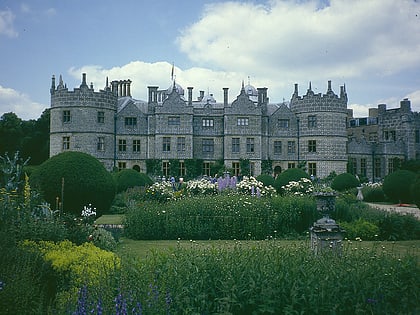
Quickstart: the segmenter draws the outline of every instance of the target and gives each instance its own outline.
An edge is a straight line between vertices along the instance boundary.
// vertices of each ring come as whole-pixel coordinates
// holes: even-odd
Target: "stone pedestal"
[[[341,253],[344,230],[340,228],[336,221],[330,218],[329,214],[335,210],[335,205],[336,193],[315,193],[314,195],[316,199],[317,209],[324,217],[316,221],[310,229],[311,245],[311,249],[316,255],[327,251],[339,254]]]

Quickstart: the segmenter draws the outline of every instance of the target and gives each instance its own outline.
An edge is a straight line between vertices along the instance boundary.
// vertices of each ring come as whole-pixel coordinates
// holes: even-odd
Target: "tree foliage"
[[[116,173],[114,177],[116,184],[116,188],[118,193],[126,190],[130,188],[149,185],[152,183],[152,180],[145,174],[140,173],[132,169],[124,169]]]

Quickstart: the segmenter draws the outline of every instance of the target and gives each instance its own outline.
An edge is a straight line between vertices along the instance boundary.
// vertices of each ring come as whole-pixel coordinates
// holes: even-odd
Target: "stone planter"
[[[310,229],[311,249],[316,255],[325,252],[332,252],[336,254],[341,254],[342,248],[342,243],[344,231],[333,219],[329,218],[330,213],[335,210],[336,193],[332,192],[319,192],[314,194],[316,199],[317,209],[324,217],[316,221]]]

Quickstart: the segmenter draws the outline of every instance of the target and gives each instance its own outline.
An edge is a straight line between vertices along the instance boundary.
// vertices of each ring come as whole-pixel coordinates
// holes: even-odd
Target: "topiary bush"
[[[38,167],[30,177],[31,186],[37,188],[42,194],[46,201],[50,203],[53,209],[57,207],[57,200],[62,203],[62,187],[64,194],[63,211],[80,216],[81,212],[86,205],[90,204],[95,208],[98,216],[108,211],[115,196],[115,183],[112,176],[98,160],[92,156],[86,153],[69,151],[53,156]]]
[[[349,173],[343,173],[338,175],[333,179],[333,180],[331,184],[331,188],[338,191],[344,191],[353,188],[358,187],[360,184],[359,180],[353,175]]]
[[[416,179],[416,175],[414,172],[406,170],[399,170],[387,175],[384,179],[383,185],[382,187],[385,194],[392,202],[400,202],[409,203],[413,201],[411,194],[412,190],[412,186]]]
[[[124,169],[114,174],[114,178],[116,183],[116,187],[117,193],[122,192],[128,189],[129,188],[144,186],[152,184],[154,182],[145,174],[140,173],[133,169]]]
[[[344,229],[346,233],[345,236],[349,239],[353,240],[357,238],[361,238],[363,240],[378,240],[379,234],[380,234],[380,230],[378,226],[361,218],[351,222],[340,222],[340,226]]]
[[[278,193],[282,193],[282,191],[283,191],[281,187],[286,185],[291,181],[298,181],[302,178],[310,178],[308,174],[306,172],[299,168],[291,168],[279,174],[275,180],[274,185],[274,187]]]
[[[258,176],[257,175],[256,179],[261,182],[262,182],[264,186],[270,186],[270,185],[274,187],[274,181],[275,181],[274,177],[268,174],[262,174]]]

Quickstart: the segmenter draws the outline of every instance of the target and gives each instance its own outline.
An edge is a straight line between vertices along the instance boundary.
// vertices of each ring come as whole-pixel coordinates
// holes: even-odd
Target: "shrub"
[[[358,187],[360,184],[359,180],[353,175],[349,173],[344,173],[337,175],[333,180],[331,184],[331,188],[338,191],[344,191],[349,189],[352,188]]]
[[[154,182],[145,174],[140,173],[133,169],[123,169],[114,175],[116,186],[117,193],[123,192],[129,188],[144,186],[149,185]]]
[[[273,186],[274,188],[274,184],[275,180],[274,177],[268,174],[262,174],[256,177],[256,178],[258,181],[262,182],[264,186]]]
[[[282,186],[288,185],[287,184],[291,181],[298,181],[302,178],[310,178],[308,174],[306,172],[299,168],[291,168],[279,174],[274,183],[274,187],[278,193],[282,193]]]
[[[391,201],[396,202],[411,202],[412,200],[411,192],[412,186],[415,181],[416,177],[416,173],[406,170],[400,170],[387,175],[384,179],[383,186],[383,190],[385,194]]]
[[[420,210],[420,175],[417,175],[417,177],[413,184],[411,188],[411,193],[413,200],[413,201],[417,206]]]
[[[38,188],[42,193],[46,201],[52,205],[56,205],[56,198],[60,198],[61,203],[62,185],[64,189],[64,194],[63,211],[79,215],[85,205],[91,204],[98,210],[98,215],[108,211],[115,196],[115,184],[111,175],[97,159],[85,153],[77,152],[64,152],[52,157],[39,166],[39,168],[35,170],[30,179],[33,186]]]
[[[360,218],[358,220],[350,222],[340,222],[339,224],[346,232],[345,236],[349,239],[353,239],[360,238],[363,240],[377,240],[379,236],[379,227],[372,223]]]
[[[362,193],[364,198],[363,200],[367,202],[382,202],[386,200],[385,195],[382,188],[382,185],[378,184],[368,184],[363,186]]]

